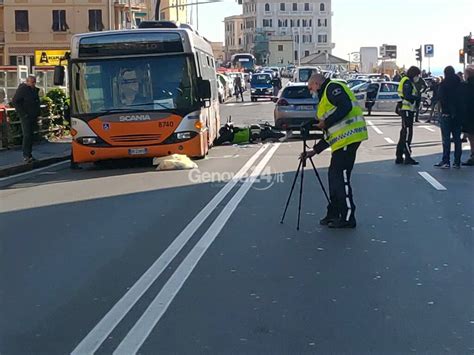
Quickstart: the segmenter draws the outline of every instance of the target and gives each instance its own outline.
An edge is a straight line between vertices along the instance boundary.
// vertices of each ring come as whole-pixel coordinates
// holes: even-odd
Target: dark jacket
[[[462,118],[462,125],[463,131],[470,134],[474,134],[474,77],[470,77],[467,81],[461,84],[461,96]]]
[[[424,79],[420,77],[417,83],[416,81],[414,84],[418,92],[418,97],[420,98],[422,93],[428,88],[428,87]]]
[[[445,77],[444,81],[440,84],[439,93],[439,101],[441,106],[441,110],[442,114],[449,115],[456,119],[460,119],[460,95],[461,83],[460,78],[456,75],[450,75]]]
[[[20,84],[12,100],[12,103],[20,117],[28,118],[33,119],[37,118],[40,114],[40,108],[39,89],[31,87],[23,83],[24,84]]]
[[[352,108],[352,102],[350,98],[341,85],[345,85],[341,83],[331,83],[331,79],[327,79],[323,84],[318,92],[318,96],[321,98],[327,86],[327,97],[330,103],[336,107],[335,112],[325,119],[326,130],[327,129],[333,126],[341,121],[351,112]],[[314,147],[316,153],[320,153],[329,147],[329,144],[322,138]]]
[[[408,80],[406,80],[403,85],[403,98],[407,101],[413,104],[414,103],[415,103],[418,98],[418,93],[417,91],[417,95],[413,95],[413,87],[415,87],[416,89],[415,83],[410,79]]]

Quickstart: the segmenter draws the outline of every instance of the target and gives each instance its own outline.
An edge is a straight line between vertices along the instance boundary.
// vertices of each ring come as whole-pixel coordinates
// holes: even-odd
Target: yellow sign
[[[60,58],[64,57],[65,53],[69,51],[69,50],[64,49],[66,50],[35,50],[35,65],[38,66],[52,66],[59,65],[60,63]],[[63,63],[66,64],[66,62]]]

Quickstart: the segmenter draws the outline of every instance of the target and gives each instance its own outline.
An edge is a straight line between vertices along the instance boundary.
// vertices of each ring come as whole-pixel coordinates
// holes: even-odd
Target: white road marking
[[[372,121],[368,120],[367,122],[369,125],[370,126],[373,128],[376,133],[382,135],[383,133],[379,128],[374,125]]]
[[[16,178],[23,176],[32,174],[49,169],[63,164],[70,163],[69,159],[68,161],[64,161],[49,165],[45,167],[40,168],[25,172],[14,175],[9,176],[0,178],[0,182],[3,181],[11,179]]]
[[[147,309],[116,349],[113,353],[115,355],[127,355],[136,354],[161,318],[164,314],[175,297],[202,257],[218,235],[232,214],[251,187],[278,148],[280,144],[276,143],[260,162],[237,192],[227,204],[219,215],[179,266]]]
[[[385,140],[390,144],[395,144],[395,143],[392,139],[388,137],[384,137]]]
[[[431,132],[436,132],[436,130],[429,126],[420,126],[420,128],[423,128]]]
[[[268,145],[263,145],[247,162],[239,171],[214,197],[193,219],[181,232],[164,252],[127,292],[109,311],[77,346],[71,354],[74,355],[93,354],[101,345],[105,341],[107,337],[132,308],[136,303],[156,280],[181,250],[202,224],[217,207],[238,182],[247,172],[253,165],[263,152],[267,149]]]
[[[253,103],[244,103],[243,106],[248,106],[253,105]]]
[[[448,189],[440,183],[433,177],[428,173],[426,172],[417,172],[427,181],[437,190],[441,191],[445,191]]]

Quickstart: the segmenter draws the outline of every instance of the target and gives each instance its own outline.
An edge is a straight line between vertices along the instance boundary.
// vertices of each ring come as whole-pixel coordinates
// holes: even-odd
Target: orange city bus
[[[177,153],[200,159],[205,156],[217,135],[220,123],[215,65],[211,44],[188,26],[171,25],[167,28],[150,28],[89,33],[73,36],[68,66],[69,84],[71,103],[72,163],[82,163],[110,159],[137,157],[156,157]]]

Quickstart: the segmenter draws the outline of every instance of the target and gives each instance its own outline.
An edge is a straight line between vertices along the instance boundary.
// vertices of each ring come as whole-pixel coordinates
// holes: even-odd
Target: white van
[[[320,73],[321,71],[322,70],[318,67],[314,66],[300,66],[302,67],[297,67],[294,73],[293,79],[292,81],[296,83],[301,82],[307,82],[313,73]]]

